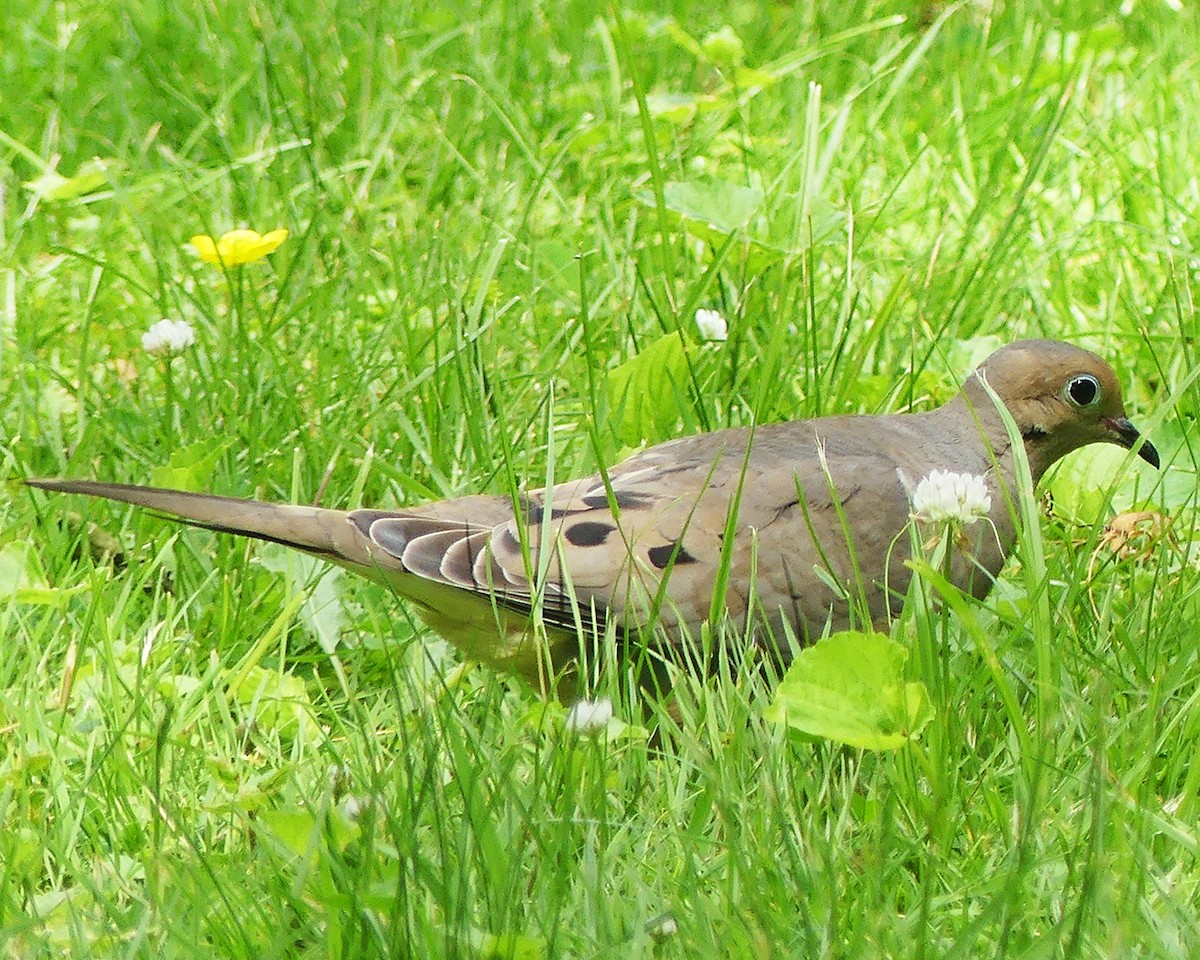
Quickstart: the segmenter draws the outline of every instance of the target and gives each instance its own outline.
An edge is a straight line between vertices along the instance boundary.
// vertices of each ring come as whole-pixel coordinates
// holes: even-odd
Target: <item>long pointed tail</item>
[[[153,487],[82,480],[37,478],[25,480],[27,485],[48,491],[79,494],[132,504],[199,527],[283,544],[339,562],[371,563],[361,539],[355,536],[347,512],[313,507],[279,504]]]

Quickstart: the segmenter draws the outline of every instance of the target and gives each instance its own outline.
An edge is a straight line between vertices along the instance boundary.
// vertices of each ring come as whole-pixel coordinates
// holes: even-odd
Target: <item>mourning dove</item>
[[[980,598],[988,591],[1015,539],[1015,470],[1008,433],[984,382],[1005,405],[1022,437],[1034,483],[1062,456],[1089,443],[1108,442],[1135,450],[1156,468],[1160,457],[1126,417],[1117,377],[1107,363],[1086,350],[1060,342],[1029,339],[992,353],[947,405],[919,414],[834,416],[693,435],[650,447],[601,474],[514,496],[472,496],[398,510],[334,510],[85,480],[35,479],[27,483],[46,490],[85,494],[135,504],[204,528],[285,544],[383,582],[414,603],[427,624],[471,657],[523,677],[542,690],[610,630],[625,645],[669,655],[704,624],[730,617],[754,643],[786,662],[792,647],[856,621],[885,622],[906,595],[914,487],[935,470],[982,476],[990,496],[989,523],[976,523],[954,554],[950,580]],[[540,635],[530,628],[535,610],[546,628]]]

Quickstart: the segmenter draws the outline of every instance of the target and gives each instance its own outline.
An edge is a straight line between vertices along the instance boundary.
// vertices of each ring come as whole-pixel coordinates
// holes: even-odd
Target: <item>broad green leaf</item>
[[[1190,419],[1173,417],[1159,424],[1149,431],[1149,437],[1160,454],[1163,464],[1169,467],[1161,472],[1150,470],[1140,461],[1130,471],[1129,483],[1133,485],[1140,496],[1130,503],[1140,503],[1153,488],[1155,502],[1159,508],[1174,515],[1186,511],[1190,512],[1196,509],[1197,490],[1200,486],[1200,478],[1197,474],[1192,453],[1200,444],[1200,424]],[[1118,496],[1113,499],[1118,509],[1129,509]],[[1140,414],[1135,422],[1141,424]]]
[[[310,810],[284,809],[262,811],[259,816],[261,825],[268,831],[268,835],[281,847],[293,856],[303,859],[311,853],[314,848],[320,844],[320,834],[315,832],[316,822],[314,814]]]
[[[1110,513],[1108,492],[1127,454],[1122,448],[1105,444],[1092,444],[1076,452],[1058,465],[1046,486],[1052,498],[1055,512],[1082,524],[1090,525]]]
[[[761,190],[736,184],[716,178],[705,178],[700,180],[681,182],[669,182],[664,187],[663,193],[665,206],[687,220],[706,224],[725,234],[747,227],[762,205],[763,197]]]
[[[703,38],[701,45],[704,54],[718,66],[729,67],[741,64],[745,58],[745,51],[743,41],[732,27],[725,25],[718,30],[710,33]]]
[[[738,90],[763,89],[773,85],[779,81],[779,75],[766,69],[738,66],[734,72],[735,83]]]
[[[327,653],[333,653],[340,641],[341,632],[345,619],[340,587],[344,570],[279,544],[265,544],[259,552],[260,561],[265,568],[276,573],[282,573],[293,590],[307,590],[308,598],[299,611],[300,620]]]
[[[269,837],[287,853],[301,859],[309,858],[319,850],[328,846],[330,839],[337,850],[342,850],[361,834],[361,828],[335,811],[331,811],[329,818],[319,822],[313,812],[306,809],[285,809],[263,810],[259,815],[259,822],[266,830]]]
[[[33,881],[40,875],[40,866],[45,853],[45,838],[37,831],[28,826],[22,825],[11,831],[7,841],[5,872],[11,877],[23,883]]]
[[[86,584],[70,588],[53,588],[48,585],[37,561],[36,554],[28,542],[13,541],[0,548],[0,597],[10,597],[18,603],[61,607],[71,597],[88,589]]]
[[[208,489],[216,465],[229,445],[228,441],[216,442],[207,441],[185,446],[173,452],[165,465],[154,468],[151,472],[151,481],[153,485],[185,491],[203,491]]]
[[[281,736],[291,737],[302,736],[309,730],[312,704],[303,680],[291,673],[283,673],[254,665],[244,672],[230,690],[231,697],[246,709],[260,729],[276,731]]]
[[[739,241],[732,255],[753,269],[763,269],[786,255],[794,254],[812,245],[823,245],[843,229],[847,217],[822,197],[813,197],[803,223],[797,224],[791,212],[785,214],[780,210],[766,211],[762,190],[711,177],[706,177],[691,181],[675,181],[665,184],[662,198],[668,211],[678,217],[687,233],[713,247],[720,247],[734,232],[740,232]],[[649,206],[655,206],[655,196],[648,191],[640,191],[638,199]]]
[[[680,47],[699,60],[704,54],[701,44],[697,41],[672,18],[664,24],[664,30],[665,34]]]
[[[700,108],[701,100],[697,95],[661,93],[647,95],[646,100],[647,109],[652,117],[680,125],[691,123]],[[632,103],[630,113],[637,113],[637,105]]]
[[[1073,452],[1056,464],[1043,485],[1051,495],[1056,513],[1086,526],[1108,518],[1112,513],[1158,507],[1171,514],[1194,504],[1197,478],[1187,459],[1172,463],[1179,449],[1178,433],[1168,424],[1164,424],[1154,431],[1153,441],[1165,463],[1171,463],[1173,468],[1164,474],[1154,471],[1123,448],[1112,444],[1092,444]]]
[[[493,934],[472,928],[467,932],[471,954],[485,960],[543,960],[547,955],[547,943],[543,938],[512,934]]]
[[[642,350],[639,354],[609,372],[607,382],[609,408],[613,413],[616,434],[621,443],[637,446],[647,440],[661,439],[673,433],[679,418],[679,398],[685,393],[688,370],[684,342],[681,334],[676,332],[662,337]]]
[[[107,183],[110,171],[120,166],[118,161],[95,158],[80,165],[76,173],[69,178],[49,167],[39,178],[24,182],[23,186],[43,199],[52,202],[60,202],[74,199],[98,189]]]
[[[881,750],[898,749],[913,740],[935,715],[924,684],[904,680],[904,665],[908,655],[907,648],[881,634],[846,631],[832,635],[800,653],[779,685],[774,699],[765,712],[765,717],[812,736],[836,740],[858,748]]]

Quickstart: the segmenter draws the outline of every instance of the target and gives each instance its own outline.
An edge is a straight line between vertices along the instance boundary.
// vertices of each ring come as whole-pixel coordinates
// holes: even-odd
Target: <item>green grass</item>
[[[1031,532],[990,603],[958,612],[912,609],[902,631],[939,713],[917,745],[884,754],[795,739],[761,717],[769,693],[728,679],[687,691],[680,728],[663,753],[648,744],[616,674],[603,679],[632,728],[612,739],[571,736],[561,707],[457,658],[384,589],[284,562],[280,554],[109,506],[33,495],[11,481],[0,501],[0,950],[14,957],[1192,957],[1200,946],[1199,583],[1195,564],[1196,408],[1200,72],[1195,14],[1163,2],[922,6],[902,3],[684,5],[287,3],[11,2],[0,20],[0,477],[61,474],[143,482],[168,463],[215,492],[348,506],[392,504],[560,481],[674,433],[800,416],[922,408],[941,401],[988,344],[1030,335],[1074,339],[1114,360],[1132,413],[1172,465],[1164,475],[1086,451],[1049,479],[1057,507]],[[240,226],[292,231],[270,260],[223,273],[190,254],[187,238]],[[1098,540],[1113,509],[1158,509],[1173,525],[1136,556],[1117,557]],[[161,316],[188,319],[199,342],[169,365],[142,352],[140,335]],[[53,168],[70,179],[98,156],[105,172],[73,197],[27,188]],[[694,310],[717,308],[730,320],[726,343],[698,343]],[[626,363],[657,348],[675,379]]]

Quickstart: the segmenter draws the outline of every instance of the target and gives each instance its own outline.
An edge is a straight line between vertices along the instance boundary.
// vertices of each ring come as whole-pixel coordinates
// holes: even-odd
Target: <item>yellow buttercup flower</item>
[[[189,243],[203,261],[228,267],[255,262],[265,257],[279,247],[289,235],[289,231],[284,227],[263,234],[247,229],[238,229],[225,233],[216,241],[209,235],[197,235],[190,238]]]

